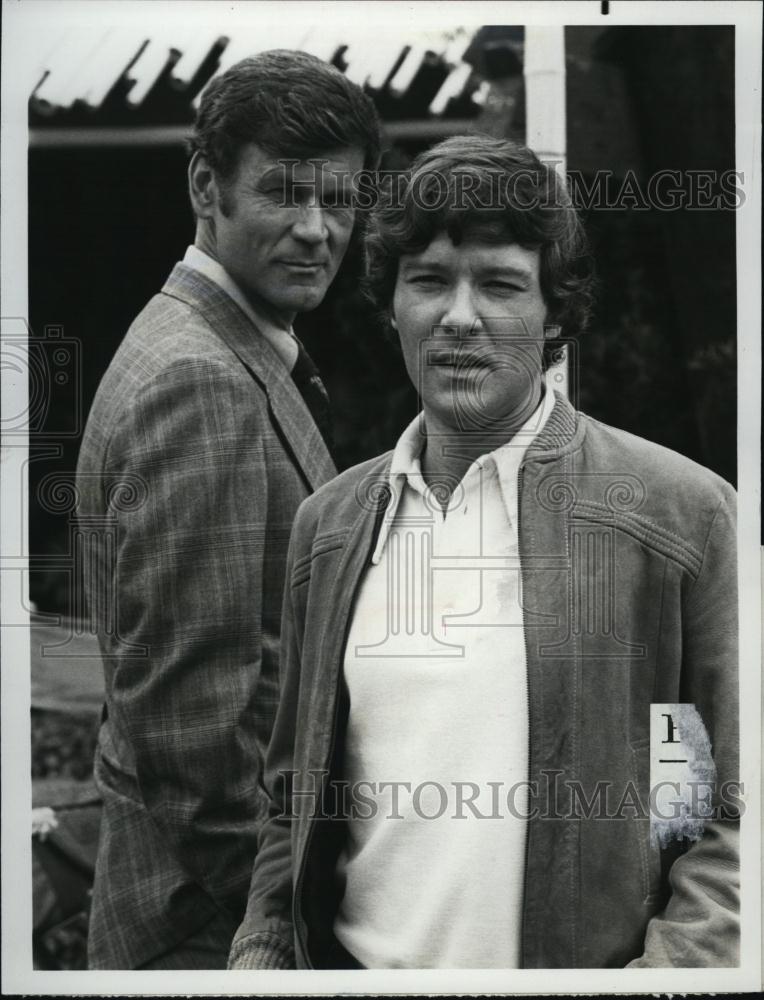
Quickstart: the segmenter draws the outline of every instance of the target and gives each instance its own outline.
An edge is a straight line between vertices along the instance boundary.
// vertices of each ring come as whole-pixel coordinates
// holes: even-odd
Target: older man
[[[398,333],[409,376],[420,391],[423,412],[404,432],[392,453],[345,472],[302,504],[293,528],[285,602],[281,696],[265,770],[272,810],[261,834],[247,913],[232,948],[232,967],[474,968],[734,965],[737,960],[736,777],[736,546],[733,490],[715,475],[673,452],[591,420],[545,387],[544,370],[559,351],[561,332],[581,330],[589,307],[590,279],[580,225],[559,177],[523,146],[472,135],[447,141],[417,159],[401,200],[376,212],[366,239],[371,293]],[[651,791],[650,744],[661,766],[685,755],[699,781],[678,782],[674,808]],[[701,804],[682,795],[706,782]]]
[[[104,658],[107,696],[95,767],[104,808],[90,925],[90,968],[217,968],[225,965],[232,935],[244,911],[262,804],[256,788],[275,709],[281,600],[287,544],[293,516],[302,499],[336,473],[327,446],[330,430],[328,401],[317,371],[291,330],[295,315],[320,304],[342,260],[353,228],[352,187],[359,170],[376,166],[379,148],[378,118],[370,100],[333,67],[297,51],[271,51],[239,63],[211,83],[202,98],[193,137],[188,189],[196,219],[195,242],[130,328],[99,387],[82,444],[78,472],[83,522],[102,525],[87,584]],[[135,489],[133,503],[123,503],[126,488]]]

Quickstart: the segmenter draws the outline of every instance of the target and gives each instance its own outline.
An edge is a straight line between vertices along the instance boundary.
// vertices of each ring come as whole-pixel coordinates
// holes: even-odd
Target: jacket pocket
[[[295,590],[310,579],[314,562],[320,557],[342,549],[346,540],[348,532],[346,528],[318,534],[313,541],[310,551],[295,561],[292,570],[291,585]]]
[[[642,876],[643,903],[647,906],[653,906],[663,898],[661,854],[658,845],[651,842],[650,829],[650,738],[646,737],[630,743],[632,772],[632,779],[638,794],[641,807],[639,817],[628,820],[632,828],[630,838],[633,845],[636,840],[636,846],[639,853]]]

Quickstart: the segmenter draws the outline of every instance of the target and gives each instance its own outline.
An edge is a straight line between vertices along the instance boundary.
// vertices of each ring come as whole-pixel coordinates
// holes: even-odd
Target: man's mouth
[[[427,351],[426,360],[427,364],[438,367],[457,369],[465,371],[495,367],[495,360],[489,353],[472,350],[464,350],[448,348],[435,348]]]
[[[290,260],[286,259],[279,262],[283,265],[296,271],[308,273],[315,273],[326,266],[326,262],[321,261]]]

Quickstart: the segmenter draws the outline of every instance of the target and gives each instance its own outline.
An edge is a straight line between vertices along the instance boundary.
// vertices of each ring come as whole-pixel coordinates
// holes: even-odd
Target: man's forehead
[[[312,179],[319,173],[327,173],[335,175],[353,174],[363,168],[364,152],[356,147],[338,148],[313,152],[306,155],[296,155],[292,153],[267,150],[252,141],[241,148],[239,159],[239,168],[252,176],[261,177],[268,175],[298,179],[308,181]]]
[[[426,247],[415,253],[401,255],[401,264],[438,263],[448,263],[460,261],[468,261],[475,265],[525,270],[532,272],[538,267],[539,250],[525,247],[509,238],[504,239],[488,238],[475,234],[468,236],[457,244],[453,242],[447,233],[443,232],[436,235]]]

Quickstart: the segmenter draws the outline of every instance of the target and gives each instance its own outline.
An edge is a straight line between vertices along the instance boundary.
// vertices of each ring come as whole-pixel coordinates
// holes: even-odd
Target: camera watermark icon
[[[25,510],[33,505],[39,510],[63,518],[61,543],[44,552],[30,553],[24,543],[13,552],[4,551],[0,560],[0,573],[14,575],[18,581],[18,607],[24,611],[16,621],[5,620],[4,624],[28,627],[26,613],[35,612],[38,627],[53,626],[56,630],[56,641],[40,645],[40,656],[96,658],[100,655],[95,648],[90,652],[78,641],[83,638],[100,638],[120,648],[122,656],[147,656],[147,647],[129,642],[119,634],[119,596],[115,574],[121,520],[140,510],[148,500],[149,486],[143,478],[132,473],[76,475],[73,470],[49,472],[40,479],[30,494],[29,462],[22,460],[17,469],[23,511],[19,534],[25,543],[29,528]],[[43,575],[60,589],[65,598],[56,612],[40,611],[29,602],[29,578],[34,574]],[[83,511],[83,492],[103,494],[105,505],[104,513],[92,514]],[[19,446],[8,450],[22,452]],[[52,457],[58,457],[58,451],[52,450]]]
[[[34,336],[27,322],[20,317],[2,318],[2,338],[0,342],[0,354],[6,400],[4,404],[0,428],[4,437],[34,435],[35,439],[45,438],[66,439],[79,437],[83,425],[82,374],[82,345],[78,339],[64,336],[63,326],[47,325],[42,336]]]

